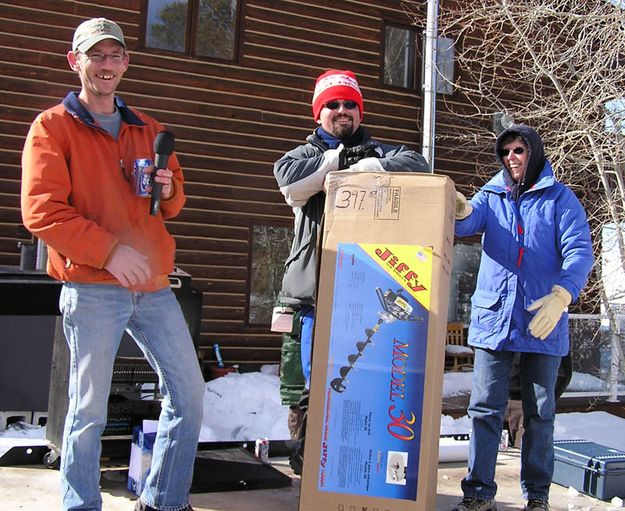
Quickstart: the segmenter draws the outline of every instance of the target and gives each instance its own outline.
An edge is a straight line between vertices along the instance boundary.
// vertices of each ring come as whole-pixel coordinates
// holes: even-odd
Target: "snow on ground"
[[[223,377],[207,382],[204,400],[204,416],[200,442],[253,440],[262,437],[277,440],[289,439],[287,424],[288,407],[281,405],[279,397],[279,379],[277,366],[263,366],[260,372],[242,373],[230,373]],[[625,436],[613,432],[625,430],[625,420],[604,412],[558,414],[555,426],[555,439],[582,438],[625,451]],[[46,444],[45,428],[18,422],[0,433],[0,456],[12,445],[35,445]],[[470,393],[472,372],[453,372],[445,373],[443,391],[446,398]],[[575,373],[568,391],[600,391],[605,389],[605,382],[592,376]],[[467,416],[455,419],[448,416],[441,416],[441,434],[468,433],[472,427]]]
[[[278,366],[262,366],[261,372],[241,373],[230,373],[207,383],[204,398],[204,418],[199,442],[238,440],[252,440],[264,437],[271,439],[289,439],[290,435],[287,425],[288,407],[281,404],[279,394],[279,385]]]

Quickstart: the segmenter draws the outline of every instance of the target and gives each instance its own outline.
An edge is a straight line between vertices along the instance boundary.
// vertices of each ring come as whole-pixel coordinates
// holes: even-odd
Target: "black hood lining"
[[[503,169],[506,175],[506,182],[513,183],[511,176],[500,154],[504,144],[504,140],[511,138],[518,137],[522,139],[528,147],[530,152],[526,172],[521,182],[516,184],[518,187],[518,196],[535,184],[544,166],[545,162],[544,145],[541,137],[534,129],[522,124],[512,126],[501,133],[498,137],[495,146],[495,154]]]

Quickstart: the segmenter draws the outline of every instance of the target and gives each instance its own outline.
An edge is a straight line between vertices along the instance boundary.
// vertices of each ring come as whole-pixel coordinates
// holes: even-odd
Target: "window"
[[[437,85],[436,87],[437,93],[444,94],[452,94],[454,90],[454,40],[450,38],[442,37],[437,38],[436,68],[437,72]]]
[[[625,232],[625,223],[618,223],[608,222],[603,225],[601,232],[601,238],[602,242],[601,251],[601,274],[606,295],[607,300],[611,305],[625,307],[625,265],[619,247],[619,241],[623,236]]]
[[[436,72],[436,90],[437,94],[453,94],[454,88],[454,40],[446,37],[437,37],[436,62],[435,68]],[[425,59],[422,59],[422,75],[425,76]],[[425,43],[425,35],[424,37],[424,45]]]
[[[450,296],[448,310],[448,321],[453,322],[462,322],[466,327],[469,324],[471,311],[471,298],[475,289],[482,250],[480,243],[469,243],[459,242],[454,245],[452,262],[451,283]]]
[[[421,75],[423,76],[425,62],[422,56],[422,47],[417,44],[420,39],[419,32],[410,28],[386,25],[385,30],[384,63],[384,83],[388,85],[412,89],[416,89],[421,87],[417,73],[417,61],[421,59]],[[436,61],[437,79],[437,93],[444,94],[452,94],[454,89],[454,39],[439,36],[437,43]]]
[[[227,60],[234,60],[237,52],[239,0],[148,0],[148,5],[146,29],[146,46],[195,56]]]
[[[415,30],[389,25],[385,25],[385,31],[384,54],[384,63],[383,76],[384,84],[394,86],[415,89],[416,85],[417,32]]]
[[[287,227],[271,225],[253,225],[251,232],[251,257],[250,288],[248,318],[248,323],[253,326],[268,325],[271,321],[272,311],[281,288],[285,262],[289,254],[293,236],[293,227]]]

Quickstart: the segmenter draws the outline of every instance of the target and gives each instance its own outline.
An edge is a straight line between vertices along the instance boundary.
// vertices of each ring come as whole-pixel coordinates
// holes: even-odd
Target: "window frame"
[[[248,243],[248,273],[246,291],[245,315],[244,319],[245,327],[253,329],[257,328],[266,329],[270,326],[271,320],[271,314],[281,291],[282,279],[284,272],[284,266],[286,261],[290,254],[294,234],[292,222],[269,221],[264,219],[255,219],[249,224]],[[254,291],[260,289],[255,285],[254,274],[254,260],[256,254],[254,250],[255,243],[254,237],[257,228],[264,229],[279,229],[284,235],[284,245],[278,249],[275,243],[266,244],[268,251],[272,253],[272,258],[278,272],[276,275],[277,279],[276,285],[273,290],[274,299],[264,312],[267,321],[251,321],[255,315],[253,309],[255,305],[252,301],[252,296]],[[262,317],[262,313],[257,315]]]
[[[382,30],[380,40],[381,47],[380,58],[380,77],[379,75],[380,84],[386,88],[403,91],[407,91],[421,95],[422,93],[422,68],[423,38],[424,30],[417,27],[397,21],[388,19],[383,21],[381,29]],[[414,84],[412,87],[390,84],[385,81],[386,61],[386,36],[388,27],[405,30],[414,34],[415,48],[415,60],[412,80]],[[421,65],[418,64],[420,59]]]
[[[457,74],[456,61],[455,57],[456,53],[455,49],[457,42],[453,38],[439,35],[437,38],[437,60],[435,65],[437,74],[438,75],[436,83],[436,91],[437,95],[451,96],[455,93],[456,89],[455,83]],[[451,41],[450,48],[452,55],[451,71],[453,73],[450,81],[448,76],[444,81],[439,77],[444,76],[439,67],[439,57],[441,53],[438,49],[441,40]],[[451,90],[447,91],[449,87]],[[424,67],[424,62],[422,64]]]
[[[201,0],[187,0],[187,27],[184,40],[185,48],[182,52],[150,46],[147,44],[148,24],[149,26],[148,16],[150,0],[142,0],[142,10],[143,14],[142,19],[140,49],[150,53],[161,53],[169,56],[184,57],[200,60],[216,62],[224,62],[236,64],[240,63],[241,50],[244,31],[243,22],[245,18],[243,11],[245,7],[245,0],[236,0],[236,16],[234,22],[234,27],[235,33],[233,41],[234,45],[232,58],[226,58],[201,55],[197,55],[197,41],[199,18],[199,4]]]

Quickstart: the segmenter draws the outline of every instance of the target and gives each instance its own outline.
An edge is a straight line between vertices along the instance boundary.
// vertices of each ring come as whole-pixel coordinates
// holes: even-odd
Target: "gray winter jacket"
[[[285,270],[280,298],[280,302],[291,305],[315,305],[317,268],[317,237],[324,210],[325,196],[323,185],[325,174],[334,169],[330,162],[333,151],[315,131],[306,138],[307,143],[299,146],[288,152],[274,164],[274,174],[287,203],[292,206],[295,214],[294,237],[290,254],[285,263]],[[364,136],[360,143],[375,147],[381,169],[385,171],[429,172],[428,164],[420,154],[402,145],[398,146],[383,144],[371,139],[363,127]]]

